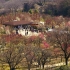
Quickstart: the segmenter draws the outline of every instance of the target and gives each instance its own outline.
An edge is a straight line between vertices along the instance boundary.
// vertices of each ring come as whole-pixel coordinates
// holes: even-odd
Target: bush
[[[66,66],[61,66],[58,68],[54,70],[70,70],[70,68],[69,67],[65,65]]]

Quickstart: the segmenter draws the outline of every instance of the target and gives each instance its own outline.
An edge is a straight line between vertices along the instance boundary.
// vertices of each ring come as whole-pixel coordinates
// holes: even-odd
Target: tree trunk
[[[42,67],[44,70],[44,66],[46,62],[46,59],[42,59],[41,64],[42,62]]]
[[[10,68],[10,70],[15,70],[15,68]]]
[[[69,58],[65,52],[65,64],[68,65],[68,60]]]
[[[68,65],[68,58],[65,58],[65,64]]]
[[[31,64],[28,64],[28,70],[30,70],[31,66]]]
[[[61,63],[62,61],[62,54],[61,56]]]
[[[11,64],[9,64],[10,70],[15,70],[15,67],[11,66]]]
[[[41,67],[41,64],[39,59],[38,61],[38,67],[42,68]]]
[[[44,64],[42,64],[43,70],[44,68]]]
[[[45,61],[43,62],[42,60],[42,67],[44,70]]]

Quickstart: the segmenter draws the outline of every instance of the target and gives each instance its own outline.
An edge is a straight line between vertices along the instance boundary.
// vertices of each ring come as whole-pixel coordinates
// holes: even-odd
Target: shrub
[[[65,66],[61,66],[58,68],[54,70],[70,70],[70,68],[68,66],[64,65]]]

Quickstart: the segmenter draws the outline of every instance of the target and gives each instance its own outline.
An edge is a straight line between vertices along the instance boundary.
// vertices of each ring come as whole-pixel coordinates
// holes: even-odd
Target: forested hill
[[[0,0],[0,9],[3,8],[8,8],[9,6],[16,5],[20,7],[26,2],[35,3],[35,2],[38,3],[49,2],[50,1],[50,2],[54,1],[52,2],[57,2],[57,0],[5,0]],[[58,1],[62,1],[60,0],[58,0]]]
[[[36,6],[37,9],[38,7],[40,8],[36,10],[40,11],[38,12],[52,15],[57,15],[70,16],[70,0],[0,0],[0,13],[5,13],[9,10],[10,12],[12,8],[12,11],[14,9],[15,10],[20,9],[18,10],[23,9],[21,10],[27,12],[31,9],[35,9],[35,6]],[[28,3],[29,4],[24,4],[24,3]],[[35,4],[36,4],[37,5],[35,5]],[[42,12],[43,11],[45,12]]]

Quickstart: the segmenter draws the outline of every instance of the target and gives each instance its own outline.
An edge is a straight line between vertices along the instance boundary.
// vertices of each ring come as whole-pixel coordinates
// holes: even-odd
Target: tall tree
[[[64,28],[66,29],[60,30],[62,29],[55,30],[49,33],[51,35],[49,36],[48,36],[51,43],[56,44],[57,44],[57,47],[60,47],[64,54],[65,62],[67,66],[68,64],[68,60],[70,56],[70,50],[69,52],[70,48],[70,31],[68,27]],[[50,37],[51,37],[51,38],[50,39]]]
[[[8,64],[10,68],[10,70],[15,70],[17,65],[21,62],[24,56],[23,55],[23,48],[21,42],[20,44],[21,40],[21,36],[17,35],[5,35],[1,38],[3,39],[2,44],[2,48],[0,50],[0,58],[1,56],[0,61]],[[5,45],[3,45],[4,43],[5,41]]]
[[[32,44],[25,46],[24,51],[24,55],[26,59],[28,70],[32,69],[31,68],[32,63],[34,58],[34,54],[33,49],[34,51],[33,46],[30,45]]]

